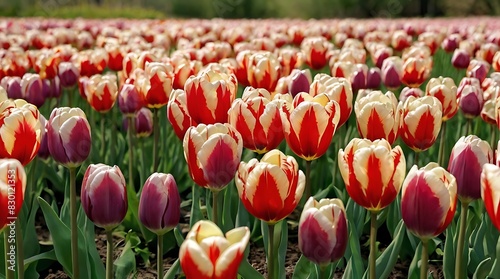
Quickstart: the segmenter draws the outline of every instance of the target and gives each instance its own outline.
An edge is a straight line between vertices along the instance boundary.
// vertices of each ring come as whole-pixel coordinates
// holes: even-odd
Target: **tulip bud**
[[[399,132],[402,139],[409,147],[415,151],[425,151],[433,145],[441,128],[442,120],[442,108],[441,104],[437,98],[430,96],[425,96],[421,98],[417,98],[410,96],[403,105],[400,121],[400,127]]]
[[[198,125],[192,119],[187,110],[186,98],[187,100],[186,94],[184,90],[177,89],[172,92],[167,106],[167,117],[173,128],[178,138],[182,140],[185,134],[189,127]]]
[[[487,100],[484,104],[483,108],[480,115],[483,121],[488,124],[496,126],[497,125],[495,112],[495,101],[493,100]]]
[[[236,97],[237,85],[236,77],[232,74],[227,74],[210,70],[199,72],[198,76],[191,76],[186,82],[185,88],[186,100],[186,106],[190,116],[195,123],[203,123],[207,124],[222,123],[226,123],[228,118],[227,112]]]
[[[136,81],[136,85],[139,91],[143,94],[146,104],[150,108],[159,108],[167,104],[172,90],[174,75],[172,65],[158,62],[153,62],[151,63],[146,63],[144,75]]]
[[[455,49],[455,50],[452,57],[451,62],[454,67],[458,69],[466,69],[468,66],[470,62],[470,56],[468,52],[462,49]]]
[[[338,154],[339,159],[338,164],[342,177],[346,185],[346,189],[350,197],[357,203],[368,210],[377,212],[388,206],[397,196],[403,182],[406,170],[406,161],[402,150],[398,145],[394,148],[384,139],[372,141],[365,139],[354,138],[346,147],[345,151],[341,149]]]
[[[108,55],[108,68],[112,70],[113,71],[121,71],[123,68],[124,50],[122,49],[124,48],[119,45],[114,43],[110,43],[105,45],[105,49]]]
[[[380,69],[376,67],[373,67],[369,69],[368,74],[366,80],[366,87],[370,89],[376,89],[380,87],[381,81],[381,73]]]
[[[398,102],[394,94],[390,90],[384,94],[380,91],[373,91],[364,97],[360,97],[355,103],[354,109],[356,115],[358,131],[362,137],[373,141],[377,139],[386,139],[391,145],[395,141],[398,135],[400,116],[400,110],[398,107]]]
[[[480,177],[483,165],[493,162],[493,152],[488,142],[482,140],[474,135],[468,135],[470,136],[460,138],[452,149],[448,166],[448,171],[456,178],[458,197],[464,203],[468,203],[481,197]]]
[[[0,230],[3,230],[7,225],[15,220],[22,208],[25,192],[27,180],[26,177],[25,169],[17,159],[0,159],[0,208],[3,208],[0,211]]]
[[[403,220],[408,230],[421,239],[431,239],[441,234],[452,221],[455,213],[457,200],[457,184],[455,178],[443,168],[434,163],[431,163],[420,169],[415,165],[410,170],[402,186],[401,211]]]
[[[384,61],[381,68],[382,80],[384,84],[388,89],[393,90],[398,89],[401,85],[401,79],[403,72],[403,62],[400,57],[393,56],[386,59]]]
[[[213,125],[198,124],[198,126],[189,128],[186,133],[183,142],[185,159],[186,159],[191,177],[195,183],[202,187],[217,191],[222,189],[232,180],[240,162],[243,145],[241,136],[237,130],[227,123],[225,124],[217,123]]]
[[[477,78],[478,79],[481,84],[487,76],[488,73],[490,69],[490,64],[484,61],[480,60],[472,59],[474,60],[471,60],[467,68],[466,76],[469,77]]]
[[[95,75],[90,78],[84,85],[84,91],[88,102],[93,109],[101,113],[104,113],[110,110],[113,106],[116,100],[118,93],[118,87],[115,75],[106,74],[108,75]]]
[[[281,116],[286,141],[291,150],[300,157],[308,161],[316,159],[320,157],[327,151],[338,125],[340,117],[340,109],[339,105],[336,101],[332,100],[324,93],[314,97],[306,93],[300,93],[294,99],[294,105],[292,109],[285,106],[282,107]]]
[[[495,54],[499,49],[499,46],[495,44],[491,43],[486,43],[481,45],[479,50],[476,53],[476,57],[483,61],[487,62],[488,64],[492,64],[493,58]]]
[[[80,72],[78,68],[71,62],[61,62],[58,67],[58,75],[62,86],[66,88],[71,87],[77,84],[80,74]]]
[[[432,58],[410,57],[404,61],[403,67],[403,73],[401,77],[401,82],[410,87],[419,87],[429,76],[432,69]]]
[[[82,207],[90,220],[96,225],[107,230],[112,229],[120,224],[124,218],[128,208],[126,184],[123,175],[118,166],[111,167],[103,164],[90,164],[86,171],[82,182],[81,195],[81,199]]]
[[[281,65],[281,69],[280,76],[284,77],[290,75],[293,69],[297,69],[301,68],[303,64],[305,59],[304,54],[300,49],[287,47],[288,48],[282,48],[278,50],[278,59]],[[240,77],[238,76],[238,82],[240,81]],[[243,80],[247,80],[246,75]]]
[[[399,100],[402,104],[403,103],[411,96],[415,97],[416,98],[422,97],[424,94],[424,93],[420,88],[416,87],[415,88],[409,87],[404,87],[401,91],[400,93]]]
[[[121,112],[126,116],[133,115],[142,108],[145,104],[144,95],[138,92],[136,88],[133,84],[124,84],[121,89],[118,95],[118,104]]]
[[[303,71],[297,70],[293,70],[290,76],[291,80],[288,84],[288,91],[294,98],[298,93],[303,92],[309,92],[310,83],[310,72]],[[308,76],[307,74],[309,74],[309,78]]]
[[[259,162],[257,159],[251,159],[248,163],[240,162],[235,178],[235,182],[239,196],[243,204],[249,213],[259,219],[272,224],[276,223],[283,219],[293,212],[301,198],[305,188],[305,176],[301,170],[299,170],[297,161],[291,156],[287,156],[277,149],[274,149],[265,154]]]
[[[141,108],[140,110],[136,112],[135,117],[135,135],[140,138],[143,137],[148,137],[152,134],[153,130],[153,114],[150,109],[146,108]]]
[[[281,67],[279,62],[275,55],[269,52],[256,52],[250,56],[248,60],[247,71],[247,78],[250,85],[255,88],[263,88],[271,92],[275,90],[277,82],[279,78],[280,72]]]
[[[309,94],[312,96],[316,96],[323,93],[327,95],[330,99],[335,101],[339,104],[340,112],[340,117],[338,125],[339,127],[343,125],[349,118],[351,114],[353,107],[353,93],[351,85],[348,80],[344,78],[340,78],[332,77],[326,74],[317,74],[314,78],[314,82],[310,85]]]
[[[139,219],[144,226],[158,235],[162,235],[174,228],[179,223],[180,217],[180,210],[181,200],[175,179],[171,174],[158,173],[154,173],[146,180],[141,193],[138,211],[138,215]]]
[[[338,260],[343,257],[347,245],[348,239],[347,220],[344,205],[340,199],[323,199],[318,202],[311,196],[307,201],[300,217],[298,233],[299,248],[304,256],[316,264],[321,265],[325,265]]]
[[[480,115],[481,112],[484,105],[483,92],[479,82],[476,78],[470,78],[470,81],[464,78],[461,82],[457,91],[457,96],[459,96],[459,108],[463,111],[465,118],[474,118]]]
[[[9,99],[22,99],[23,95],[21,85],[21,78],[16,76],[5,76],[1,81],[1,85],[6,91]]]
[[[27,73],[23,76],[21,80],[21,84],[23,99],[36,106],[41,107],[45,101],[45,97],[43,93],[43,82],[38,74]]]
[[[224,235],[222,231],[213,222],[203,220],[196,223],[190,230],[180,248],[179,253],[180,264],[187,279],[210,278],[226,278],[228,279],[237,278],[238,267],[243,259],[247,245],[250,239],[250,230],[246,227],[241,227],[230,230]]]
[[[313,69],[317,70],[321,69],[327,65],[328,61],[326,55],[329,49],[333,48],[333,45],[323,37],[307,37],[302,41],[301,46],[302,51],[305,55],[305,62]]]
[[[47,142],[50,153],[56,162],[57,162],[68,168],[76,167],[80,165],[86,160],[90,153],[91,145],[91,135],[90,126],[83,111],[79,108],[61,107],[63,108],[55,108],[51,114],[47,125]]]
[[[401,51],[406,48],[410,46],[412,42],[412,37],[409,35],[403,30],[398,30],[393,33],[391,40],[391,44],[393,48],[397,51]]]
[[[36,155],[40,146],[41,138],[41,125],[39,119],[40,115],[38,110],[34,105],[30,104],[23,100],[19,99],[14,101],[10,100],[6,100],[0,103],[0,158],[10,158],[19,160],[25,167]]]
[[[459,45],[460,39],[461,41],[460,35],[456,34],[450,34],[449,36],[445,38],[441,44],[441,46],[443,49],[445,51],[449,53],[455,51]]]
[[[497,178],[500,177],[500,167],[497,165],[489,164],[485,164],[482,169],[481,176],[481,196],[484,202],[485,208],[494,226],[500,231],[500,213],[498,209],[500,205],[498,198],[497,198],[500,192],[500,180]]]
[[[457,113],[458,109],[457,91],[457,87],[452,79],[447,77],[444,78],[440,76],[441,77],[430,79],[426,87],[426,95],[435,97],[441,102],[443,111],[442,114],[442,121],[446,121],[450,119]]]
[[[234,101],[228,112],[229,116],[229,123],[241,134],[243,141],[243,146],[257,153],[262,154],[277,147],[282,142],[284,138],[282,121],[280,115],[280,110],[281,106],[286,105],[284,100],[271,100],[271,95],[266,89],[257,90],[251,87],[247,87],[244,92],[242,98]],[[263,96],[253,96],[253,91],[258,91]]]

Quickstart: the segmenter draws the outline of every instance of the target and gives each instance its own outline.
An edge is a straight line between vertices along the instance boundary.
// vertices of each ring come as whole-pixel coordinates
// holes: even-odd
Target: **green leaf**
[[[126,278],[136,270],[136,263],[135,254],[132,248],[132,241],[129,240],[131,239],[126,239],[125,245],[119,258],[114,262],[115,270],[115,278]]]
[[[292,279],[315,279],[312,275],[314,274],[315,264],[310,261],[303,255],[301,255],[298,261],[295,266],[293,275]]]
[[[250,218],[248,211],[245,208],[243,204],[239,198],[238,201],[238,209],[236,217],[235,227],[239,227],[246,226],[250,228],[251,227]]]
[[[192,204],[190,218],[190,227],[194,227],[192,226],[198,221],[203,219],[203,216],[200,207],[200,199],[201,193],[203,189],[197,185],[193,183],[192,190]]]
[[[26,259],[25,259],[24,263],[26,267],[27,266],[40,260],[50,260],[55,261],[57,260],[56,256],[55,251],[56,250],[52,249],[51,250],[41,253]]]
[[[493,262],[490,256],[479,263],[473,275],[473,279],[486,279],[493,265]]]
[[[175,229],[174,227],[174,234],[178,247],[180,247],[184,241],[184,237],[183,237],[179,228],[179,224]]]
[[[356,231],[351,229],[350,232],[349,237],[348,254],[347,250],[345,255],[350,254],[350,257],[347,264],[342,278],[348,279],[357,278],[362,278],[363,271],[365,270],[360,250],[359,237]],[[354,225],[350,219],[348,219],[350,229],[354,227]]]
[[[454,278],[455,273],[454,269],[455,263],[455,248],[454,244],[458,234],[458,231],[454,237],[454,234],[455,231],[453,227],[453,221],[447,229],[446,228],[445,234],[446,238],[444,248],[443,265],[443,269],[444,277],[447,278]]]
[[[398,259],[400,249],[404,239],[405,235],[405,228],[402,218],[396,228],[396,233],[394,239],[384,251],[376,260],[376,278],[388,278],[394,267]],[[368,278],[368,272],[367,270],[362,278]]]
[[[264,279],[264,277],[258,271],[253,268],[247,260],[243,260],[240,264],[238,271],[238,274],[244,279]]]
[[[421,258],[422,250],[422,245],[423,244],[419,243],[415,252],[415,254],[410,265],[408,273],[408,279],[418,279],[420,274],[419,266],[419,262]]]
[[[498,241],[496,247],[496,257],[494,261],[493,265],[489,274],[489,277],[494,278],[498,278],[498,276],[500,273],[500,238],[499,236]]]

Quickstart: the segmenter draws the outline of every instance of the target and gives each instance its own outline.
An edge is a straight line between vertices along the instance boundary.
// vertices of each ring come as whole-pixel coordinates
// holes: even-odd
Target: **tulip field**
[[[234,20],[170,19],[166,20],[0,19],[0,228],[0,278],[106,278],[269,279],[487,278],[500,279],[500,52],[500,18],[479,17],[430,19]]]

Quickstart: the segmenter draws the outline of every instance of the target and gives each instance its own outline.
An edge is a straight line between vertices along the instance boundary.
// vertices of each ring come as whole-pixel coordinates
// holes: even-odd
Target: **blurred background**
[[[500,0],[358,0],[0,0],[0,16],[28,16],[61,17],[71,18],[76,17],[101,18],[118,17],[153,18],[212,18],[216,17],[227,18],[264,18],[275,17],[312,18],[340,18],[353,17],[360,18],[383,17],[428,17],[447,16],[500,15]]]

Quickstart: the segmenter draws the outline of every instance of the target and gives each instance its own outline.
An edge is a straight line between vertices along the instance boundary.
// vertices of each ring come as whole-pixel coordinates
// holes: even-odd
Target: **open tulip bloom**
[[[237,272],[250,238],[250,230],[246,227],[240,227],[229,231],[224,235],[220,229],[212,222],[202,220],[195,224],[187,235],[180,248],[179,255],[180,262],[187,279],[233,279],[237,278]]]

